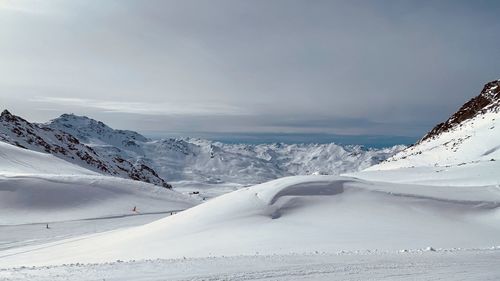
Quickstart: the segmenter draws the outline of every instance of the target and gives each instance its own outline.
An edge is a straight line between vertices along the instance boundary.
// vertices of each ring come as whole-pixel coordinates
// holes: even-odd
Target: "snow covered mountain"
[[[101,145],[105,145],[117,147],[117,148],[130,150],[137,146],[135,142],[146,142],[150,140],[136,132],[125,130],[116,130],[99,121],[83,116],[77,116],[73,114],[64,114],[59,117],[45,124],[46,125],[51,128],[61,130],[73,135],[83,143],[95,146]]]
[[[157,171],[159,176],[174,181],[192,181],[200,183],[233,183],[245,185],[256,184],[288,175],[329,174],[333,175],[341,173],[357,171],[378,163],[402,149],[403,145],[385,149],[366,149],[360,146],[343,146],[335,144],[284,144],[280,143],[252,145],[246,144],[227,144],[200,139],[186,138],[151,140],[133,131],[115,130],[101,122],[87,117],[70,114],[63,115],[45,124],[49,128],[66,132],[76,137],[95,151],[109,159],[119,158],[127,160],[138,165],[147,165]]]
[[[31,123],[5,110],[0,117],[0,140],[21,147],[40,152],[49,153],[55,156],[99,173],[138,180],[170,188],[165,179],[181,184],[216,184],[227,183],[233,186],[249,185],[256,184],[281,177],[294,175],[325,174],[336,175],[342,173],[359,171],[380,162],[404,148],[403,146],[381,149],[367,149],[361,146],[345,146],[334,144],[285,144],[281,143],[253,145],[245,144],[226,144],[202,139],[184,138],[170,138],[158,140],[151,140],[136,132],[125,130],[116,130],[99,121],[83,116],[77,116],[73,114],[65,114],[44,124]]]
[[[416,167],[443,167],[480,165],[481,163],[500,161],[500,80],[496,80],[486,84],[480,94],[466,103],[446,121],[437,125],[418,142],[383,162],[367,169],[368,171],[385,170]]]
[[[84,144],[71,134],[63,131],[40,124],[31,123],[20,117],[16,116],[5,110],[0,116],[0,141],[12,144],[22,148],[40,152],[48,153],[62,159],[99,173],[109,175],[141,181],[169,188],[172,187],[152,169],[146,165],[142,164],[134,164],[125,159],[118,157],[105,157],[101,155],[91,147]]]

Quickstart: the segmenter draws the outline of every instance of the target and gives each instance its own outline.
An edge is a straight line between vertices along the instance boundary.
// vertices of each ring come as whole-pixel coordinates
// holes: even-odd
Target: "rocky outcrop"
[[[500,158],[500,147],[499,143],[500,135],[500,79],[485,84],[480,94],[467,102],[446,121],[437,125],[420,140],[415,145],[411,146],[389,158],[385,161],[368,169],[373,171],[404,168],[427,167],[433,167],[438,173],[450,167],[468,165],[482,165],[486,167]]]
[[[496,80],[485,84],[480,94],[467,102],[455,113],[446,121],[438,124],[419,141],[420,143],[428,139],[434,138],[442,133],[450,130],[463,122],[472,118],[482,113],[492,110],[498,111],[500,107],[500,80]]]

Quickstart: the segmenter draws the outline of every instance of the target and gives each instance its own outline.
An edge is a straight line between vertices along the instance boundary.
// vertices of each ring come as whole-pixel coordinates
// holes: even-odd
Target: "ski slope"
[[[170,190],[141,182],[118,178],[99,175],[91,171],[72,164],[48,154],[31,151],[0,142],[0,214],[0,225],[36,223],[95,218],[153,212],[180,210],[193,206],[197,201]],[[137,212],[131,212],[135,205]]]
[[[499,218],[500,192],[497,187],[462,187],[409,185],[372,182],[347,177],[327,176],[300,176],[285,178],[243,189],[224,195],[172,216],[141,226],[70,239],[38,246],[29,246],[3,251],[0,260],[0,267],[26,265],[47,265],[69,263],[99,263],[120,260],[133,260],[167,258],[281,254],[321,252],[332,253],[343,251],[398,251],[407,249],[444,248],[489,248],[500,244],[500,222]]]
[[[350,176],[371,181],[383,181],[395,183],[440,186],[487,186],[500,187],[500,161],[485,161],[483,162],[474,162],[458,165],[436,166],[428,166],[410,167],[381,170],[376,170],[377,167],[360,172],[343,174],[345,176]]]
[[[57,266],[23,267],[0,269],[0,280],[18,281],[25,280],[50,281],[75,280],[146,280],[150,281],[223,280],[267,280],[271,281],[312,280],[326,281],[339,280],[453,280],[485,280],[495,281],[500,279],[500,269],[498,265],[500,249],[481,250],[448,250],[387,253],[348,252],[333,254],[320,253],[283,255],[258,255],[246,256],[168,259],[152,259],[136,261],[119,261],[97,264],[88,264],[76,263]]]

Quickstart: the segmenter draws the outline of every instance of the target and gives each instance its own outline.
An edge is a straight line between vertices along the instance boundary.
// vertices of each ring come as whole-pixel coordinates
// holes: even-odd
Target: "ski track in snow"
[[[292,252],[318,251],[332,253],[342,250],[360,250],[369,249],[381,251],[421,248],[429,245],[442,248],[473,248],[490,247],[499,244],[498,204],[500,195],[496,190],[478,187],[444,187],[409,185],[369,182],[353,178],[329,176],[304,176],[286,178],[239,190],[216,198],[183,212],[138,227],[117,229],[112,231],[59,240],[41,245],[33,245],[5,250],[0,261],[1,266],[32,265],[49,265],[80,262],[99,263],[117,260],[137,260],[151,258],[162,258],[222,256],[261,254],[286,254]]]
[[[92,234],[146,224],[165,217],[172,213],[176,213],[179,211],[174,210],[173,211],[146,213],[137,214],[84,219],[78,220],[72,220],[52,222],[48,222],[50,229],[46,229],[46,223],[34,223],[11,225],[0,225],[0,258],[2,255],[2,250],[10,249],[25,246],[32,246],[79,236]]]
[[[500,253],[499,249],[472,249],[470,250],[460,250],[416,251],[405,253],[377,253],[303,254],[248,256],[218,257],[156,260],[120,261],[96,264],[69,264],[57,266],[23,267],[0,269],[0,280],[8,281],[29,280],[51,281],[66,280],[147,280],[153,281],[166,280],[309,280],[466,280],[498,280],[500,276],[500,268],[497,263]]]

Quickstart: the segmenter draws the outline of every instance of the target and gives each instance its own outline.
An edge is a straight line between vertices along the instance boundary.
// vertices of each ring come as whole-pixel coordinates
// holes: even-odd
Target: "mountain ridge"
[[[251,185],[286,176],[297,175],[322,174],[338,175],[342,173],[358,171],[380,162],[402,149],[404,145],[381,149],[370,149],[359,145],[317,144],[286,144],[282,143],[262,144],[229,144],[197,138],[171,138],[152,140],[134,131],[113,129],[102,122],[88,117],[71,114],[64,114],[45,123],[31,123],[5,110],[0,128],[0,140],[22,147],[54,155],[87,167],[94,171],[118,176],[127,170],[126,177],[147,182],[163,185],[164,178],[170,181],[184,181],[213,184],[228,183],[239,185]],[[82,161],[78,155],[73,155],[71,151],[81,151],[79,155],[86,155]],[[30,139],[40,140],[34,142]]]
[[[486,83],[479,95],[473,98],[467,102],[456,112],[448,119],[444,122],[438,124],[421,139],[417,144],[434,137],[453,128],[463,122],[474,117],[478,114],[484,113],[489,110],[494,110],[498,111],[500,108],[500,79]]]
[[[120,157],[136,163],[144,163],[157,171],[160,176],[175,181],[181,181],[186,180],[207,183],[219,183],[226,182],[246,185],[259,183],[285,176],[313,174],[337,174],[360,170],[383,160],[397,151],[402,150],[402,145],[384,149],[367,149],[360,145],[314,144],[286,144],[282,143],[262,144],[230,144],[196,138],[168,138],[156,140],[151,140],[133,131],[115,130],[97,121],[84,116],[68,115],[63,115],[45,124],[54,129],[65,130],[79,136],[100,153],[109,157]],[[117,137],[112,132],[121,132]],[[85,124],[98,124],[89,126]]]
[[[366,169],[370,171],[428,166],[458,166],[490,161],[496,161],[500,159],[500,118],[500,80],[495,80],[485,84],[480,94],[468,101],[445,121],[437,125],[425,135],[420,141],[382,162]]]
[[[22,148],[50,154],[67,161],[99,173],[109,175],[141,181],[169,188],[172,187],[152,169],[143,163],[137,165],[125,159],[117,157],[113,158],[106,158],[101,155],[91,147],[81,142],[78,138],[67,132],[41,124],[32,123],[18,116],[11,114],[8,110],[4,110],[0,116],[0,141],[12,144]]]

